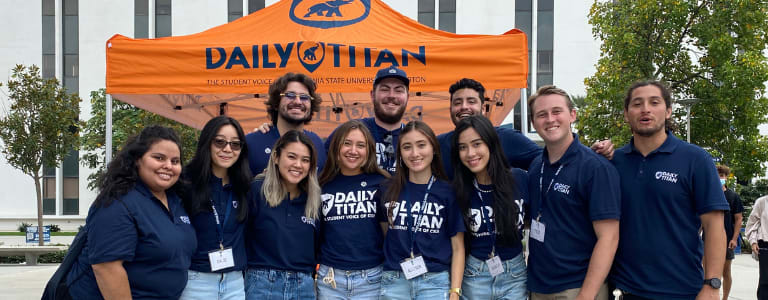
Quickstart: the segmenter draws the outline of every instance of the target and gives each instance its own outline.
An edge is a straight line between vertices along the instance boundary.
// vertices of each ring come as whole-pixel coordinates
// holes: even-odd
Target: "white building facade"
[[[278,1],[274,0],[2,0],[0,4],[0,18],[6,26],[0,33],[0,81],[7,82],[15,64],[40,65],[44,76],[58,78],[69,91],[77,92],[83,100],[81,104],[81,120],[88,120],[91,111],[89,97],[91,92],[105,87],[105,42],[115,34],[143,38],[193,34],[238,18],[245,12],[253,12]],[[574,95],[585,95],[584,79],[594,73],[599,54],[599,43],[593,39],[587,19],[592,1],[518,0],[383,0],[386,4],[402,14],[429,26],[460,34],[500,34],[517,27],[528,35],[531,62],[530,79],[535,85],[554,84]],[[83,223],[97,192],[87,188],[87,176],[93,172],[80,164],[77,157],[83,154],[73,150],[71,156],[59,167],[45,169],[44,190],[44,220],[46,224],[57,224],[64,230],[75,230]],[[35,223],[36,218],[36,196],[32,179],[9,165],[4,157],[0,158],[0,231],[14,231],[21,222]],[[521,113],[518,107],[505,121],[521,128]],[[9,106],[7,89],[0,92],[0,109],[6,112]],[[456,79],[461,78],[461,71],[457,70]],[[539,138],[534,133],[528,137]]]

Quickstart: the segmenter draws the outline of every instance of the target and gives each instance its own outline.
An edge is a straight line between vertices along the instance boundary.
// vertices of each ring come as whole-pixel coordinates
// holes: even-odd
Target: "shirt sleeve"
[[[385,205],[384,204],[382,196],[385,190],[382,184],[380,186],[375,194],[373,198],[375,202],[377,207],[376,214],[376,218],[379,223],[381,223],[388,222],[387,209]]]
[[[613,165],[603,158],[598,158],[597,167],[593,171],[592,177],[588,184],[589,213],[591,221],[611,219],[620,219],[621,202],[621,196],[619,178],[618,173]]]
[[[135,221],[126,207],[126,203],[119,203],[123,199],[113,200],[109,206],[105,207],[100,207],[94,211],[93,217],[89,220],[87,237],[88,253],[87,253],[90,264],[97,264],[119,260],[126,261],[132,261],[134,257],[137,243],[138,235],[137,229]]]
[[[744,207],[741,199],[739,195],[735,193],[735,198],[733,202],[733,204],[731,208],[731,212],[734,214],[739,213],[743,213],[744,211]]]
[[[499,136],[502,148],[508,161],[511,166],[527,170],[534,159],[542,153],[543,149],[536,144],[521,133],[516,130],[508,128],[497,127],[497,132]]]
[[[695,155],[691,169],[692,187],[692,194],[697,212],[700,215],[711,211],[722,210],[729,210],[730,208],[724,196],[715,166],[708,153],[701,149],[695,149],[699,151]]]
[[[448,230],[449,236],[454,237],[457,233],[466,231],[464,223],[462,214],[455,197],[455,193],[451,187],[450,192],[454,192],[445,196],[448,197],[446,215],[448,219],[447,224],[451,227],[447,228]]]
[[[746,227],[746,236],[750,243],[750,244],[757,243],[759,237],[758,235],[761,225],[761,220],[762,212],[764,208],[764,203],[768,196],[764,196],[757,199],[754,203],[753,208],[747,222]]]

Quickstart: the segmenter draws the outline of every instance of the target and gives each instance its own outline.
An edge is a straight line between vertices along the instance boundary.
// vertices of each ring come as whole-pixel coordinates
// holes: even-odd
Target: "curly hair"
[[[313,79],[306,75],[301,73],[292,73],[290,72],[278,78],[270,85],[268,93],[269,97],[265,103],[267,107],[267,113],[273,125],[277,124],[279,113],[279,107],[282,97],[280,94],[285,92],[289,83],[292,82],[298,82],[304,85],[307,89],[312,99],[310,102],[310,114],[303,124],[307,124],[311,121],[313,114],[319,111],[322,99],[316,92],[316,84]]]

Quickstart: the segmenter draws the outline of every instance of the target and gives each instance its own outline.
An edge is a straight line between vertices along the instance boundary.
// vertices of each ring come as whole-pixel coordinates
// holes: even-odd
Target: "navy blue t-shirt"
[[[621,177],[622,207],[622,217],[620,225],[620,239],[611,275],[612,280],[619,288],[644,297],[658,299],[694,299],[703,285],[704,275],[702,265],[703,244],[697,232],[701,226],[700,215],[712,211],[729,209],[713,162],[709,154],[697,146],[686,143],[667,132],[668,136],[664,143],[645,157],[634,148],[633,141],[615,152],[613,162]]]
[[[288,195],[277,207],[270,207],[261,191],[263,180],[256,179],[251,185],[251,208],[246,229],[246,245],[249,268],[257,268],[304,272],[310,273],[315,270],[316,262],[315,257],[316,241],[319,234],[319,222],[304,215],[307,193],[302,193],[298,198],[288,199]]]
[[[400,262],[404,259],[410,257],[411,242],[413,241],[413,255],[422,255],[426,265],[428,272],[440,272],[449,270],[452,256],[451,237],[465,230],[460,210],[455,199],[455,192],[451,184],[437,179],[430,189],[426,205],[422,205],[428,184],[417,184],[408,182],[401,193],[393,209],[393,226],[389,226],[385,239],[384,246],[385,260],[383,266],[384,270],[390,270],[401,271]],[[387,216],[389,203],[383,203],[381,197],[386,187],[382,187],[375,195],[378,204],[377,217],[381,223],[389,221]],[[419,225],[415,234],[412,229],[418,215]]]
[[[236,270],[244,270],[246,265],[247,259],[245,250],[244,231],[245,223],[238,221],[238,203],[234,197],[231,184],[222,186],[222,180],[214,176],[211,176],[210,185],[210,192],[218,214],[220,223],[224,224],[223,229],[223,247],[232,249],[235,263],[234,267],[218,270],[214,272],[220,273],[224,273]],[[198,244],[197,249],[192,259],[191,270],[203,272],[212,272],[208,255],[209,252],[220,249],[219,240],[219,232],[213,211],[202,211],[195,215],[190,216],[191,222],[196,232]],[[228,209],[230,214],[226,216]]]
[[[139,180],[133,189],[106,207],[91,206],[86,221],[87,239],[86,244],[67,277],[67,283],[72,299],[102,299],[91,265],[121,260],[127,275],[133,299],[178,299],[187,283],[187,272],[197,244],[194,230],[179,198],[173,192],[166,192],[168,209]]]
[[[610,162],[579,142],[578,138],[574,133],[574,140],[563,155],[557,162],[550,164],[547,151],[533,161],[529,169],[530,210],[527,214],[527,218],[536,220],[540,215],[539,221],[545,225],[544,243],[532,238],[529,239],[529,265],[528,289],[537,293],[549,294],[580,287],[585,279],[594,247],[597,241],[593,226],[594,221],[610,219],[619,219],[621,207],[618,173]],[[555,176],[559,168],[560,172]]]
[[[320,219],[322,223],[320,253],[320,263],[343,270],[359,270],[372,268],[381,264],[383,260],[383,254],[382,250],[383,236],[380,226],[376,218],[376,203],[374,196],[385,177],[379,174],[363,174],[352,176],[339,175],[331,181],[322,186],[322,199],[323,203]]]
[[[469,248],[469,254],[478,259],[483,260],[488,259],[495,242],[495,253],[499,256],[501,260],[509,260],[519,255],[522,251],[522,244],[520,240],[516,240],[512,247],[499,245],[499,238],[492,238],[489,230],[493,229],[497,236],[499,232],[495,229],[493,205],[494,201],[493,192],[494,185],[486,185],[478,184],[482,198],[481,200],[476,189],[471,189],[470,202],[470,216],[469,227],[467,231],[471,236]],[[519,237],[523,236],[522,230],[525,213],[525,209],[528,205],[528,174],[524,170],[513,168],[511,172],[514,178],[516,184],[515,191],[516,193],[512,201],[517,205],[519,211],[518,222]],[[494,225],[489,229],[488,222]]]
[[[375,123],[375,118],[369,118],[359,119],[370,131],[374,139],[378,166],[392,174],[396,171],[397,160],[396,157],[396,149],[400,132],[403,127],[403,125],[394,130],[390,131],[381,127]],[[325,141],[324,148],[327,154],[335,129]]]
[[[528,168],[532,160],[539,156],[542,152],[542,148],[515,129],[504,127],[495,127],[497,133],[506,158],[511,167],[526,169]],[[452,141],[454,134],[454,130],[437,136],[441,151],[442,161],[446,174],[449,178],[453,178],[454,172],[452,158]]]
[[[248,154],[249,164],[251,171],[254,176],[259,174],[266,168],[274,145],[281,136],[276,126],[273,126],[270,131],[266,133],[262,133],[258,131],[247,134],[245,139],[248,146]],[[317,134],[307,130],[302,131],[312,140],[317,156],[317,161],[318,173],[324,166],[326,158],[326,152],[322,140]]]

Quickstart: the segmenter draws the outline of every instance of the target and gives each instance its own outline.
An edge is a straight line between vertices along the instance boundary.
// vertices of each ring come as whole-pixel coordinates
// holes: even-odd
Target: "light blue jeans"
[[[502,262],[504,268],[504,272],[494,277],[491,276],[488,267],[486,263],[470,255],[467,256],[462,285],[462,299],[487,299],[491,300],[502,299],[526,299],[527,295],[527,271],[523,255],[522,253],[511,259]]]
[[[438,272],[429,272],[411,279],[408,281],[402,271],[384,271],[382,276],[381,283],[380,299],[383,300],[427,300],[448,299],[450,287],[450,276],[448,271]]]
[[[246,272],[245,277],[245,299],[250,300],[271,300],[298,299],[302,300],[307,299],[316,299],[314,287],[314,281],[310,273],[280,270],[248,268]]]
[[[321,264],[318,271],[317,282],[318,300],[336,300],[369,299],[374,300],[379,298],[381,283],[382,267],[380,266],[365,270],[344,270],[333,268],[334,278],[337,287],[333,289],[332,285],[324,280],[327,276],[330,267]]]
[[[225,273],[215,273],[201,272],[192,270],[188,270],[188,279],[187,284],[180,298],[182,300],[227,300],[225,299],[239,300],[245,298],[243,272],[241,271],[233,271]]]

